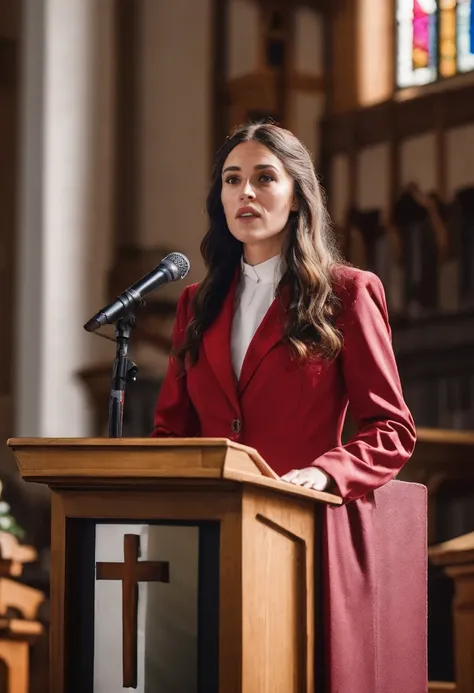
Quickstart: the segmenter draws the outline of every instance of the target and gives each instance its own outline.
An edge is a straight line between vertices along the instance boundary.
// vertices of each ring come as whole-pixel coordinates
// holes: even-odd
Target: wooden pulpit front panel
[[[151,691],[189,693],[314,693],[314,559],[315,513],[313,502],[271,490],[231,485],[217,488],[170,486],[152,491],[88,490],[86,494],[66,490],[53,494],[52,576],[52,682],[51,693],[115,693],[131,683],[139,693]],[[122,583],[125,563],[133,564],[134,577],[125,592]],[[123,626],[136,621],[136,630],[124,636]],[[127,535],[138,537],[126,556]]]
[[[54,493],[53,513],[51,609],[54,626],[51,635],[52,657],[52,693],[108,693],[127,689],[124,685],[124,653],[131,665],[125,673],[138,674],[132,681],[139,693],[175,691],[186,693],[236,693],[242,689],[234,675],[222,685],[219,676],[240,671],[241,572],[239,568],[241,533],[239,521],[240,493],[195,493],[169,490],[128,494],[125,498],[119,491],[88,492],[86,504],[77,492]],[[124,540],[130,533],[139,537],[139,563],[168,564],[170,582],[141,582],[142,570],[138,571],[137,629],[133,638],[123,638],[123,588],[116,569],[124,562]],[[219,652],[219,634],[222,623],[227,623],[233,640]],[[102,565],[116,564],[112,573]],[[130,650],[137,657],[130,660]]]
[[[313,507],[295,500],[285,501],[276,494],[247,490],[244,495],[243,520],[243,691],[249,693],[314,693],[315,606],[314,595],[315,516]]]

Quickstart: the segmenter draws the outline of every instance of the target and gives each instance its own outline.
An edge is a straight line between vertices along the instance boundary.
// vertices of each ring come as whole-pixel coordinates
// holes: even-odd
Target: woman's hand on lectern
[[[331,477],[318,467],[310,467],[306,468],[292,470],[281,477],[282,480],[297,485],[307,488],[311,488],[315,490],[322,491],[326,490],[332,482]]]

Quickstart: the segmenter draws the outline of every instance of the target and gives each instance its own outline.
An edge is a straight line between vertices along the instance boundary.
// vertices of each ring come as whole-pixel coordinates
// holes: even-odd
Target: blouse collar
[[[283,274],[283,259],[281,255],[278,255],[264,262],[254,265],[250,265],[245,262],[243,256],[241,260],[241,271],[244,276],[253,282],[261,284],[272,285],[278,284]]]

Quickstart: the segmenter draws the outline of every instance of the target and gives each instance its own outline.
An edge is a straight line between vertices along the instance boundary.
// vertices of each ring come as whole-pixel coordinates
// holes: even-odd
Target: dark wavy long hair
[[[289,285],[291,297],[287,312],[287,321],[284,338],[298,357],[307,359],[316,353],[330,359],[338,354],[342,345],[342,337],[333,324],[338,304],[332,288],[331,269],[342,262],[337,250],[324,199],[309,153],[303,144],[290,132],[272,123],[254,123],[239,127],[227,138],[217,155],[210,189],[207,200],[207,212],[211,224],[201,244],[201,253],[208,270],[194,297],[193,318],[187,328],[183,344],[176,351],[175,356],[182,366],[186,360],[191,366],[197,362],[201,337],[217,317],[230,287],[243,251],[243,245],[229,232],[221,199],[223,166],[230,152],[240,143],[253,140],[263,144],[278,157],[293,180],[299,204],[298,212],[291,212],[288,221],[290,228],[283,251],[286,269],[277,289],[277,297],[285,284]]]

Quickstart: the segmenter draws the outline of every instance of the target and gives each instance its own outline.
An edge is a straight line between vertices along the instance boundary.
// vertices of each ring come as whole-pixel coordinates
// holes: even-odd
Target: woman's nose
[[[241,198],[244,199],[253,199],[255,198],[255,194],[251,185],[249,181],[248,180],[242,189],[241,194]]]

